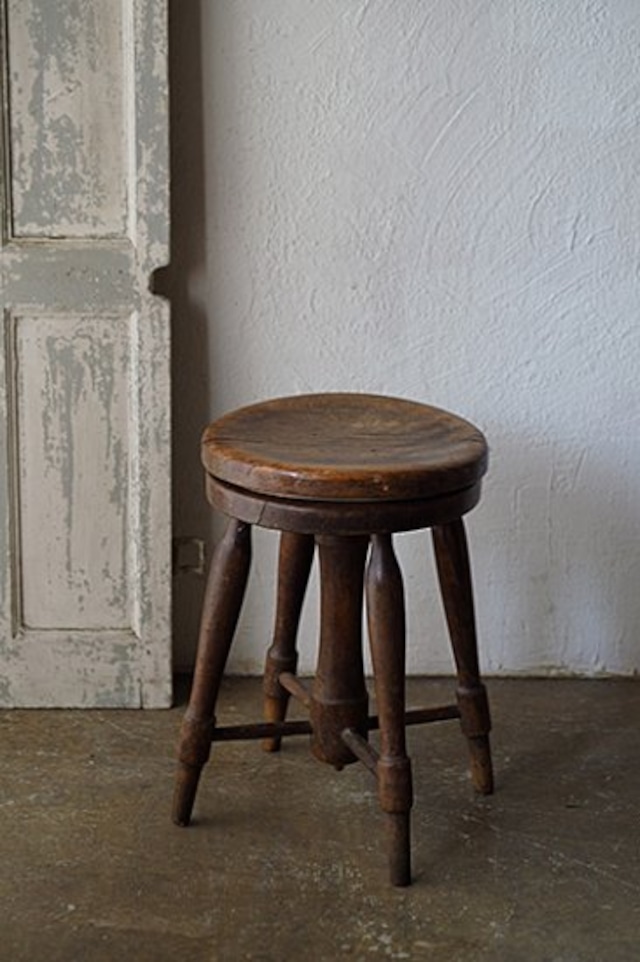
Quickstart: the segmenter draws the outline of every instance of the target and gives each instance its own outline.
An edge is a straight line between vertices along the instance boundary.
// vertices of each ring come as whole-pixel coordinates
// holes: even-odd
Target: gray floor
[[[633,681],[491,681],[497,790],[492,799],[475,799],[466,778],[464,745],[455,721],[410,731],[417,798],[414,813],[414,886],[404,891],[387,887],[379,816],[371,776],[358,765],[337,773],[310,758],[305,738],[288,741],[280,756],[267,756],[252,742],[218,745],[201,788],[195,825],[180,830],[169,822],[173,745],[181,712],[17,712],[0,714],[0,959],[4,962],[101,962],[107,960],[206,962],[245,960],[427,959],[431,962],[544,962],[637,962],[640,957],[640,683]],[[259,682],[231,680],[225,686],[219,721],[253,720],[259,710]],[[409,684],[412,705],[449,701],[450,684],[420,680]]]

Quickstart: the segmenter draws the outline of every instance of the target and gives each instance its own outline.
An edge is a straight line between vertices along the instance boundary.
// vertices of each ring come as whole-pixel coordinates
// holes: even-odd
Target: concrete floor
[[[373,780],[359,765],[337,773],[310,757],[305,738],[289,740],[280,756],[266,756],[254,742],[217,745],[202,784],[194,826],[182,830],[169,823],[173,746],[181,712],[6,712],[0,716],[0,955],[1,962],[175,962],[407,959],[435,962],[637,962],[640,956],[640,685],[634,681],[500,681],[491,682],[497,791],[491,799],[475,799],[467,781],[464,746],[456,721],[410,730],[417,798],[414,810],[414,886],[405,890],[389,889]],[[232,680],[225,684],[219,715],[221,723],[257,719],[260,701],[259,682]],[[418,680],[409,683],[412,706],[450,701],[450,683]]]

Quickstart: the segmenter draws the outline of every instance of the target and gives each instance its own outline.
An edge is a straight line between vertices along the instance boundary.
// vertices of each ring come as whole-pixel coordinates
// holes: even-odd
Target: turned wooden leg
[[[279,682],[281,672],[295,673],[297,664],[296,641],[300,616],[313,558],[315,543],[313,536],[283,531],[280,540],[276,613],[273,640],[267,654],[264,675],[264,717],[267,722],[281,722],[285,720],[287,707],[290,695]],[[280,749],[281,737],[264,739],[263,750],[272,752]]]
[[[317,536],[320,566],[321,616],[320,640],[317,667],[312,690],[310,713],[312,728],[311,750],[315,756],[339,769],[357,760],[341,737],[343,729],[351,728],[367,738],[368,698],[364,678],[362,650],[362,604],[364,569],[369,538],[329,536]]]
[[[493,776],[489,735],[491,724],[487,693],[480,677],[478,658],[472,584],[466,535],[462,518],[446,525],[434,528],[432,532],[441,591],[457,670],[458,683],[457,694],[463,732],[467,739],[470,752],[472,781],[476,790],[484,795],[493,792]]]
[[[173,820],[179,825],[185,826],[189,823],[202,768],[209,758],[212,734],[215,724],[214,712],[220,685],[243,599],[249,571],[251,555],[251,527],[232,518],[212,558],[203,605],[194,679],[188,707],[183,720],[178,750],[178,769],[176,777],[173,808]]]
[[[380,757],[377,764],[377,774],[380,803],[387,820],[390,877],[392,885],[405,886],[411,882],[410,851],[410,811],[412,804],[411,764],[406,752],[405,729],[405,620],[402,576],[394,553],[390,535],[375,535],[372,540],[372,549],[366,577],[367,616],[374,672],[377,706],[380,722]]]

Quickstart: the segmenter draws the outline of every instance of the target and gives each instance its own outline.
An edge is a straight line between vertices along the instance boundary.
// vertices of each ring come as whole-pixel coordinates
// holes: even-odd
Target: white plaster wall
[[[181,274],[176,290],[176,534],[198,534],[209,521],[201,500],[197,447],[202,421],[232,407],[270,396],[325,389],[378,391],[431,402],[467,416],[487,433],[493,455],[483,501],[469,520],[483,665],[488,672],[635,672],[640,664],[640,326],[640,4],[635,0],[492,0],[218,0],[174,14],[175,127],[175,264]],[[406,576],[409,618],[409,665],[414,673],[451,670],[427,538],[410,534],[398,539]],[[229,667],[237,671],[259,670],[269,635],[276,545],[272,535],[261,533],[241,629]],[[313,668],[317,601],[312,595],[302,631],[303,669]],[[184,604],[177,663],[186,661],[195,634]],[[177,587],[193,613],[199,587]]]

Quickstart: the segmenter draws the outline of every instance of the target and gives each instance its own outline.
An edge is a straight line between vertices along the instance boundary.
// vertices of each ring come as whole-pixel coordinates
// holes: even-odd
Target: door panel
[[[72,628],[76,629],[131,628],[127,533],[130,484],[128,430],[133,426],[128,397],[131,368],[129,318],[105,317],[34,317],[16,318],[15,325],[16,386],[14,415],[17,425],[17,519],[19,535],[21,619],[24,628]]]
[[[0,705],[163,706],[170,702],[169,317],[166,303],[149,293],[150,275],[168,259],[168,230],[166,5],[157,0],[3,0],[3,243],[0,261],[4,340],[0,374]]]
[[[133,4],[101,0],[9,0],[7,7],[8,93],[11,151],[11,188],[14,237],[123,237],[127,230],[129,136],[126,107],[131,98],[128,63]]]

